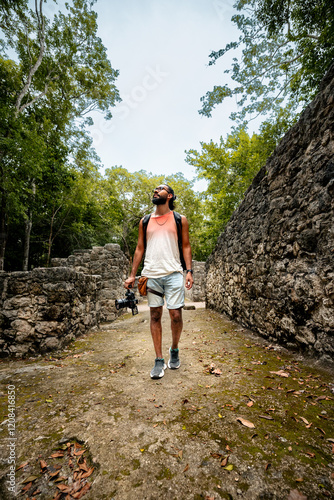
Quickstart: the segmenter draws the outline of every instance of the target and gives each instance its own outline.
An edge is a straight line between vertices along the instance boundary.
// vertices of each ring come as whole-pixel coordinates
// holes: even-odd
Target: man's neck
[[[156,206],[155,215],[157,216],[161,216],[166,214],[170,212],[171,211],[169,207],[168,203],[167,203],[163,205],[158,205]]]

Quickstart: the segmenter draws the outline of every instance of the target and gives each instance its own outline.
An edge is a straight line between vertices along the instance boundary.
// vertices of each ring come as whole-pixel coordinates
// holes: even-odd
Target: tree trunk
[[[23,271],[28,271],[29,258],[30,246],[30,241],[32,226],[32,209],[28,209],[28,216],[26,220],[25,221],[25,236],[24,240],[23,259]],[[36,193],[36,185],[34,180],[32,180],[32,202],[34,202]]]
[[[6,195],[3,188],[2,188],[1,192],[1,196],[0,217],[0,271],[4,271],[5,253],[6,246],[8,235],[7,228],[7,224],[6,201]]]
[[[30,248],[30,238],[31,234],[32,224],[31,215],[25,222],[25,237],[24,241],[23,258],[23,271],[28,271],[29,254]]]

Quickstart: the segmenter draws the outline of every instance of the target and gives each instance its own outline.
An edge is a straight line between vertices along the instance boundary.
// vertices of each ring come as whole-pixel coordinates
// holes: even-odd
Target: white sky
[[[220,136],[226,137],[233,123],[228,118],[231,111],[237,108],[233,99],[214,110],[212,118],[201,117],[198,112],[201,106],[200,97],[217,85],[225,83],[228,79],[223,70],[230,67],[232,54],[220,59],[215,66],[207,66],[210,52],[224,47],[226,43],[237,39],[240,34],[230,20],[233,13],[233,0],[98,0],[93,9],[98,13],[99,34],[106,48],[112,67],[121,71],[116,83],[123,101],[112,110],[113,118],[108,123],[97,113],[93,116],[95,123],[91,130],[95,148],[105,167],[121,165],[129,171],[134,172],[142,169],[155,174],[183,172],[187,179],[192,179],[196,174],[195,170],[185,162],[185,149],[200,149],[200,141],[219,141]],[[195,184],[197,190],[206,189],[203,181]]]

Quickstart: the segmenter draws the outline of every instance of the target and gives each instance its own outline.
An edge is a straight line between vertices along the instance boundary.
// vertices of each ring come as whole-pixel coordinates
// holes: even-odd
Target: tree
[[[242,200],[246,191],[257,173],[273,151],[284,130],[291,124],[287,118],[286,113],[282,112],[280,119],[272,122],[267,121],[261,126],[259,134],[249,135],[244,127],[237,128],[224,140],[221,136],[219,144],[210,141],[209,143],[201,142],[201,153],[194,149],[188,150],[186,159],[187,163],[195,167],[200,177],[208,181],[208,188],[203,194],[204,203],[203,222],[197,229],[198,245],[201,249],[202,258],[206,259],[214,247],[218,236],[224,229],[232,214]]]
[[[27,0],[18,2],[2,1],[0,5],[0,26],[4,36],[1,44],[3,53],[0,59],[0,80],[1,105],[0,131],[0,269],[3,269],[5,251],[8,234],[8,226],[16,215],[28,221],[26,237],[31,233],[32,212],[38,181],[50,167],[50,159],[56,149],[61,151],[79,132],[77,120],[81,119],[81,125],[91,124],[91,119],[85,119],[87,113],[95,109],[102,111],[107,119],[111,118],[110,108],[120,99],[114,83],[119,73],[112,68],[106,54],[106,50],[97,34],[97,14],[91,9],[96,0],[74,0],[66,5],[67,13],[60,12],[50,21],[43,13],[43,0],[35,0],[35,10],[29,9]],[[33,150],[31,161],[27,163],[26,149],[30,140],[31,144],[29,151]],[[15,52],[17,61],[12,61],[5,53],[9,50]],[[56,161],[52,168],[58,165],[62,170],[66,157],[62,161]],[[18,172],[19,181],[12,181]],[[51,147],[50,135],[54,136]]]
[[[235,83],[216,86],[200,99],[203,103],[200,114],[210,116],[214,107],[222,102],[228,97],[237,96],[240,111],[231,114],[231,118],[243,121],[250,115],[277,112],[280,106],[289,103],[292,114],[300,106],[310,101],[317,91],[319,83],[334,59],[334,12],[332,0],[238,0],[234,6],[240,13],[233,16],[232,20],[242,33],[238,41],[227,44],[225,48],[211,53],[209,65],[214,64],[225,54],[234,49],[242,48],[241,60],[234,58],[232,68],[225,71]]]
[[[185,179],[183,174],[179,173],[172,175],[166,177],[162,175],[153,175],[142,170],[134,173],[129,173],[125,168],[116,166],[106,170],[106,182],[109,187],[109,193],[117,198],[122,214],[117,233],[121,247],[128,257],[132,257],[137,243],[138,233],[138,225],[140,220],[144,215],[153,211],[152,199],[154,188],[158,185],[166,183],[171,186],[177,195],[176,204],[176,210],[186,216],[189,221],[190,227],[190,237],[192,244],[194,258],[198,258],[199,254],[199,248],[197,242],[197,231],[202,219],[202,204],[198,195],[193,190],[193,182]]]

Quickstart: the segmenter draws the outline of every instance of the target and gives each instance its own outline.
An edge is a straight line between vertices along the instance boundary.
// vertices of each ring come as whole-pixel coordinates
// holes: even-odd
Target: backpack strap
[[[146,238],[147,228],[151,215],[152,214],[148,214],[144,216],[142,220],[143,224],[144,238],[144,247],[146,250],[146,242],[147,242]]]
[[[183,270],[186,270],[187,267],[184,259],[182,245],[182,216],[178,213],[174,211],[173,213],[177,228],[178,241],[178,245],[179,249],[180,259]]]

